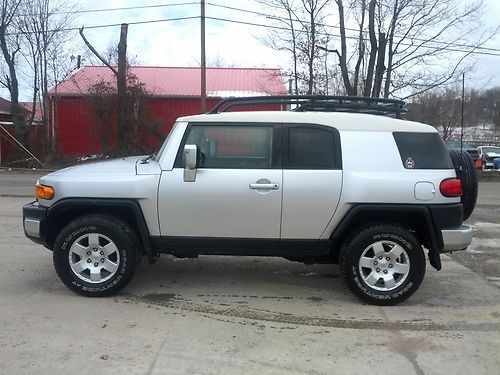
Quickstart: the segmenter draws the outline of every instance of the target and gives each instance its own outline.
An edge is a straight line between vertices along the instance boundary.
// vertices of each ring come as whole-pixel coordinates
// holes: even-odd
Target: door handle
[[[250,183],[249,186],[250,189],[263,190],[275,190],[279,189],[279,184],[277,183]]]

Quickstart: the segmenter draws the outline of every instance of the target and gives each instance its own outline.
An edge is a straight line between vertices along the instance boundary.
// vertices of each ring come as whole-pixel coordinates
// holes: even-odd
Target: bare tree
[[[66,65],[61,62],[66,56],[61,52],[71,36],[66,32],[61,32],[70,27],[74,17],[70,12],[74,7],[73,3],[66,1],[34,0],[23,2],[16,22],[17,28],[22,36],[23,49],[21,53],[26,63],[29,67],[32,83],[32,105],[30,117],[27,121],[27,125],[31,123],[36,112],[37,103],[40,107],[43,125],[48,126],[48,92],[49,86],[54,85],[69,72],[62,68]],[[48,144],[48,138],[45,143]]]
[[[432,89],[413,98],[409,106],[408,119],[417,121],[429,124],[435,127],[440,133],[444,140],[460,137],[462,118],[462,89],[459,85]],[[493,103],[487,96],[487,92],[483,92],[473,89],[465,90],[464,103],[464,121],[465,134],[470,140],[482,123],[494,123],[494,118],[492,113],[485,109],[493,108]]]
[[[296,91],[300,81],[305,82],[307,93],[320,91],[320,87],[314,87],[322,75],[329,77],[340,74],[344,91],[349,95],[358,95],[408,98],[452,81],[468,68],[469,57],[480,50],[484,43],[497,33],[497,29],[485,29],[481,19],[481,14],[484,7],[484,0],[455,1],[451,0],[259,0],[270,7],[275,28],[269,32],[265,41],[267,45],[275,49],[291,52]],[[326,59],[318,51],[335,53],[337,66],[333,68],[333,74],[326,65],[318,66],[317,61]],[[336,25],[327,12],[335,11]],[[324,40],[329,40],[331,45],[327,46]]]
[[[359,31],[346,27],[344,1],[336,0],[339,24],[341,51],[337,53],[345,87],[347,91],[353,94],[359,92],[358,82],[364,81],[363,96],[384,97],[396,96],[407,98],[448,82],[462,73],[464,61],[495,34],[497,30],[483,30],[481,23],[481,12],[484,7],[483,0],[472,3],[465,3],[452,0],[370,0],[367,8],[365,0],[352,0],[348,2],[352,14],[361,15]],[[354,32],[358,34],[357,43],[349,43],[349,39],[353,37]],[[360,72],[361,61],[367,61],[365,72]],[[357,62],[353,68],[349,63],[350,59]],[[368,19],[367,29],[364,29],[366,15]],[[350,46],[352,51],[349,55],[346,51]],[[360,80],[360,73],[364,79]],[[351,82],[351,75],[355,76]]]
[[[298,56],[299,52],[297,47],[298,31],[296,26],[298,9],[297,6],[297,1],[291,0],[257,0],[272,10],[268,13],[274,14],[275,11],[283,11],[285,16],[275,15],[269,16],[279,28],[275,29],[269,29],[268,35],[261,40],[264,44],[273,49],[279,51],[286,51],[291,54],[293,67],[291,77],[293,84],[293,90],[295,94],[299,94],[299,67]],[[282,31],[287,29],[287,33]]]
[[[15,132],[17,137],[24,141],[26,134],[26,129],[24,125],[24,115],[19,105],[19,85],[17,69],[17,64],[18,54],[21,48],[19,35],[16,31],[15,22],[23,0],[1,0],[0,17],[0,46],[4,60],[8,70],[4,77],[1,77],[0,84],[7,88],[10,94],[11,108],[11,114],[13,121]]]
[[[318,58],[317,45],[320,44],[319,26],[324,22],[324,10],[330,1],[327,0],[301,0],[302,4],[302,9],[306,19],[299,18],[299,21],[305,34],[305,38],[301,38],[301,42],[300,44],[308,70],[307,81],[307,94],[312,94],[314,88],[315,74],[314,70],[316,61]]]
[[[127,94],[127,58],[126,54],[127,48],[127,40],[128,24],[122,24],[120,32],[120,40],[117,47],[118,61],[117,67],[113,66],[109,61],[102,57],[100,53],[95,49],[85,36],[83,26],[79,31],[82,38],[87,46],[98,59],[113,72],[116,78],[117,86],[117,94],[118,100],[117,104],[118,110],[118,135],[120,152],[127,154],[131,151],[131,145],[129,137],[129,130]]]
[[[291,77],[293,84],[292,90],[297,94],[301,92],[311,94],[318,90],[319,82],[328,76],[323,68],[322,59],[324,55],[324,45],[328,36],[324,30],[324,25],[326,13],[330,0],[258,0],[269,9],[269,13],[274,14],[270,18],[274,21],[275,27],[270,29],[268,35],[262,39],[264,44],[276,50],[289,52],[292,59],[292,72]]]

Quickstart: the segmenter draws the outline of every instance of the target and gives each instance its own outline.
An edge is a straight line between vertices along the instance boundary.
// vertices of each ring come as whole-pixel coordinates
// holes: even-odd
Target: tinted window
[[[335,159],[334,136],[330,131],[326,130],[309,127],[290,127],[288,134],[288,168],[293,169],[335,169]]]
[[[271,168],[272,158],[273,126],[229,126],[195,125],[190,128],[185,144],[194,145],[198,145],[199,155],[198,164],[199,168],[225,168],[252,169]]]
[[[448,150],[440,137],[438,133],[424,133],[402,132],[395,132],[393,135],[399,150],[403,166],[408,169],[451,169],[453,167]]]

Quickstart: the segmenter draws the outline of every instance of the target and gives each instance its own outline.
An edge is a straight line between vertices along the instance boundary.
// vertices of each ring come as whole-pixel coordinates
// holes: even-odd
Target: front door
[[[280,239],[282,187],[281,145],[281,125],[265,124],[213,124],[209,123],[197,124],[189,124],[172,171],[162,171],[159,190],[159,216],[161,236],[174,239],[185,238],[199,238],[199,247],[204,247],[203,241],[219,239]],[[184,145],[196,145],[199,151],[195,182],[184,182],[184,168],[183,153]]]

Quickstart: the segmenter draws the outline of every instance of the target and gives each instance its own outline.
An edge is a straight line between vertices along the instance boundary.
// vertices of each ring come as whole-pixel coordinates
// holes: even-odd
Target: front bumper
[[[47,212],[47,208],[39,205],[38,202],[33,202],[28,204],[23,207],[23,222],[24,232],[27,237],[37,243],[45,245],[46,244],[45,237],[45,223]]]
[[[445,229],[441,230],[443,242],[443,247],[440,252],[443,253],[461,250],[465,249],[469,246],[472,241],[473,234],[472,227],[467,225],[461,225],[460,227],[452,229]]]

